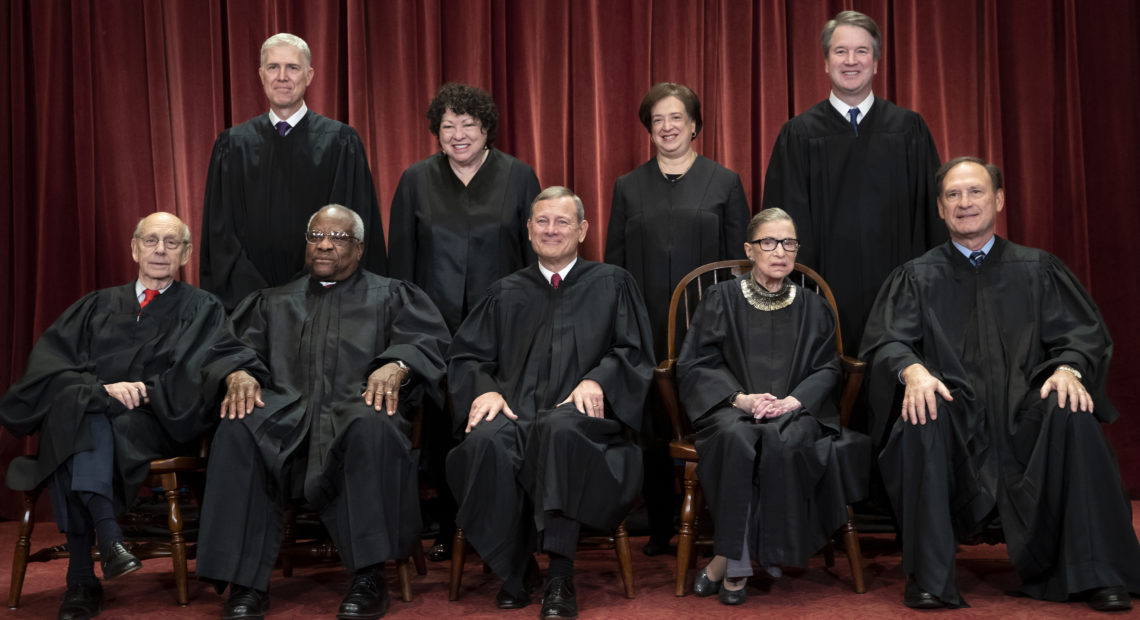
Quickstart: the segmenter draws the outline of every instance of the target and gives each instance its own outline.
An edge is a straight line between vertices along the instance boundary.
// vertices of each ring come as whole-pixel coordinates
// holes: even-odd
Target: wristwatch
[[[394,363],[397,364],[400,369],[406,372],[410,372],[410,367],[406,363],[401,360],[394,360]]]
[[[1075,376],[1078,381],[1082,381],[1082,374],[1076,369],[1066,364],[1057,366],[1056,370],[1062,371],[1070,373]]]

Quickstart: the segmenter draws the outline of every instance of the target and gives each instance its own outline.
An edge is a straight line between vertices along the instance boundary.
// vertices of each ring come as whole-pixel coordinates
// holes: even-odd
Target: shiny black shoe
[[[506,610],[526,608],[531,602],[531,597],[527,591],[517,596],[512,594],[505,589],[500,589],[496,597],[495,601],[497,608]]]
[[[1122,611],[1126,611],[1132,609],[1131,599],[1127,590],[1121,586],[1116,586],[1098,589],[1092,592],[1087,604],[1094,610],[1103,612]]]
[[[707,572],[707,568],[700,571],[695,580],[693,586],[693,593],[699,597],[705,597],[715,595],[720,591],[723,580],[714,581],[709,579]]]
[[[440,562],[449,559],[451,555],[450,545],[440,542],[431,546],[426,554],[427,559],[433,562]]]
[[[101,610],[103,599],[103,591],[101,586],[97,581],[90,584],[79,584],[68,587],[62,600],[57,616],[59,620],[85,620],[98,616]]]
[[[747,585],[746,580],[744,586],[737,590],[730,590],[722,585],[719,592],[718,597],[720,603],[731,606],[740,605],[746,602],[747,596],[746,590]]]
[[[143,567],[141,561],[127,549],[121,541],[112,542],[106,552],[101,554],[101,563],[104,580],[108,580],[137,571]]]
[[[337,614],[338,620],[374,620],[382,617],[387,611],[390,605],[390,599],[385,583],[381,582],[372,574],[354,576],[353,580],[345,597],[342,601]]]
[[[223,609],[222,620],[239,620],[262,619],[270,606],[268,592],[264,593],[253,589],[235,584],[231,586],[230,594]]]
[[[908,578],[904,591],[904,605],[913,609],[939,609],[946,606],[942,600],[921,588],[913,578]]]
[[[572,578],[557,576],[550,578],[545,590],[540,615],[540,620],[572,620],[578,618],[578,612],[575,589]]]

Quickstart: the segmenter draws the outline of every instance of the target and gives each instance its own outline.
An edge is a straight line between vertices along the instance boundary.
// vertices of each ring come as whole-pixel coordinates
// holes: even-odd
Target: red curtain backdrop
[[[885,36],[874,92],[924,114],[943,158],[972,153],[1001,164],[1007,175],[1007,206],[998,231],[1016,242],[1047,249],[1061,257],[1094,294],[1117,344],[1108,388],[1123,417],[1108,432],[1133,495],[1140,493],[1140,399],[1132,383],[1140,373],[1140,332],[1133,326],[1140,301],[1140,220],[1134,190],[1140,133],[1135,102],[1140,101],[1140,9],[1134,0],[913,0],[400,0],[197,0],[0,0],[7,64],[0,90],[0,198],[0,275],[0,387],[20,377],[33,341],[68,305],[90,290],[128,282],[137,273],[127,246],[136,219],[156,210],[172,210],[191,225],[197,241],[206,173],[213,140],[220,131],[268,110],[256,72],[260,42],[273,33],[287,30],[308,40],[316,76],[306,98],[310,109],[354,125],[365,142],[385,217],[402,169],[436,150],[424,117],[430,97],[443,81],[461,80],[490,90],[502,111],[498,146],[534,166],[543,185],[567,184],[583,197],[592,224],[583,254],[600,260],[613,182],[651,156],[651,142],[636,118],[637,105],[651,84],[665,79],[690,85],[702,99],[705,128],[695,144],[701,153],[740,173],[754,210],[773,143],[783,122],[827,96],[829,88],[818,38],[822,24],[839,10],[854,8],[875,17]],[[30,445],[5,434],[0,439],[0,466]],[[12,516],[13,496],[0,495],[0,515]],[[196,284],[197,256],[183,278]]]

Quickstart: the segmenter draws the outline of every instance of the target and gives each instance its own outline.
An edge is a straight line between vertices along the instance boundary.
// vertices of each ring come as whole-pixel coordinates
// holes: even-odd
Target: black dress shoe
[[[355,575],[349,589],[338,610],[337,618],[341,620],[372,620],[382,617],[387,611],[390,605],[390,598],[385,584],[381,582],[373,575]]]
[[[531,599],[529,593],[525,592],[517,596],[510,593],[505,589],[500,589],[495,600],[496,606],[500,609],[510,610],[511,609],[520,609],[527,606],[531,603]]]
[[[730,590],[722,585],[719,592],[718,597],[720,603],[731,606],[740,605],[746,601],[747,595],[746,591],[747,587],[746,581],[744,586],[738,590]]]
[[[84,620],[98,616],[101,610],[103,599],[103,591],[101,586],[97,581],[90,584],[79,584],[68,587],[62,600],[57,616],[59,620]]]
[[[540,613],[540,620],[572,620],[578,618],[578,612],[574,584],[571,578],[556,576],[550,578],[545,590]]]
[[[231,591],[222,613],[221,620],[237,620],[262,619],[270,606],[268,593],[264,593],[253,589],[235,584],[231,586]]]
[[[910,608],[917,609],[939,609],[945,607],[945,603],[935,596],[921,588],[913,578],[908,578],[904,591],[904,605]]]
[[[1105,612],[1116,611],[1125,611],[1130,610],[1132,606],[1130,596],[1127,590],[1121,586],[1116,586],[1112,587],[1108,587],[1093,591],[1089,599],[1088,604],[1093,610]]]
[[[701,570],[694,581],[693,588],[693,593],[699,597],[705,597],[717,594],[720,590],[724,579],[715,581],[708,579],[707,568]]]
[[[426,554],[427,559],[433,562],[440,562],[449,559],[451,555],[450,545],[441,542],[433,545]]]
[[[104,580],[108,580],[137,571],[142,567],[141,561],[127,549],[121,541],[112,542],[106,552],[101,554],[101,563]]]

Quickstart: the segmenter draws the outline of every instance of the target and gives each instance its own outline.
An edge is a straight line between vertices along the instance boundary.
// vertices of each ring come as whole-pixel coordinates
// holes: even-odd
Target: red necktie
[[[140,302],[140,310],[145,307],[156,297],[160,294],[160,291],[153,289],[144,289],[144,298]]]
[[[554,289],[558,289],[563,278],[556,272],[551,278],[551,283]]]

